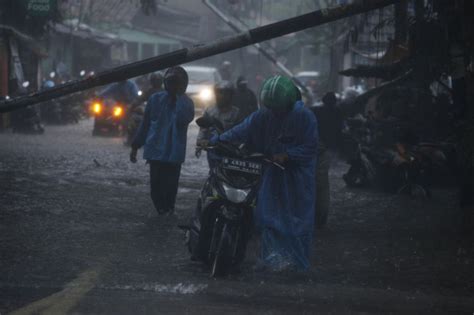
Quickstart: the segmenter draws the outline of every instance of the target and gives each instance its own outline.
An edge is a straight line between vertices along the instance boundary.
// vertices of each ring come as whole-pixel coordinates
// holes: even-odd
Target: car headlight
[[[228,200],[234,203],[241,203],[245,201],[251,190],[252,189],[237,189],[229,186],[225,183],[221,183]]]
[[[203,101],[208,101],[212,100],[213,96],[213,92],[211,88],[206,88],[202,90],[201,90],[199,94],[199,98]]]

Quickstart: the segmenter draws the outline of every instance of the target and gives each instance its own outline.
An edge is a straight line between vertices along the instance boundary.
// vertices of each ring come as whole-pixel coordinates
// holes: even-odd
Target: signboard
[[[24,0],[24,5],[29,15],[34,16],[47,16],[53,13],[56,7],[56,0]]]

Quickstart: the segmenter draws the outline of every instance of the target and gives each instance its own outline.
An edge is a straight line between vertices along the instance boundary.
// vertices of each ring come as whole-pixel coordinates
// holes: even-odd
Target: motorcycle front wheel
[[[232,241],[230,233],[229,233],[227,224],[224,224],[220,236],[218,245],[215,253],[211,270],[211,277],[222,277],[228,275],[231,269],[232,265],[232,255],[231,250],[232,246]]]

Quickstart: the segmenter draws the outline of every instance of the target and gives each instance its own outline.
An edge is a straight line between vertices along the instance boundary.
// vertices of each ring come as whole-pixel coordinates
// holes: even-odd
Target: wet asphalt
[[[431,200],[346,188],[341,178],[348,166],[335,159],[330,173],[332,205],[328,226],[315,232],[312,267],[308,274],[255,273],[252,268],[257,254],[256,240],[252,242],[242,273],[223,279],[211,279],[203,265],[191,261],[184,245],[184,235],[176,226],[187,220],[192,213],[199,190],[208,171],[205,157],[194,158],[194,145],[197,129],[193,123],[190,127],[187,160],[183,167],[175,216],[157,216],[148,195],[148,169],[143,161],[132,165],[128,160],[129,150],[118,137],[92,137],[92,121],[85,120],[76,125],[47,126],[45,134],[40,136],[0,133],[0,314],[271,314],[432,313],[474,314],[474,253],[471,240],[461,237],[457,228],[459,221],[455,190],[451,188],[435,188]]]

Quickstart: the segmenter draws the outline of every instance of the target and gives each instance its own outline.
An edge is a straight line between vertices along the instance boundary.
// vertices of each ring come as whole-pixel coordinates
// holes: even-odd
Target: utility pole
[[[274,38],[282,36],[327,23],[391,5],[400,0],[366,0],[361,3],[354,3],[316,11],[303,15],[249,30],[236,35],[217,40],[205,45],[200,45],[190,48],[186,48],[105,71],[91,77],[66,83],[53,88],[10,100],[0,102],[0,113],[11,111],[77,92],[146,74],[152,72],[162,70],[174,66],[205,58],[251,45]]]

